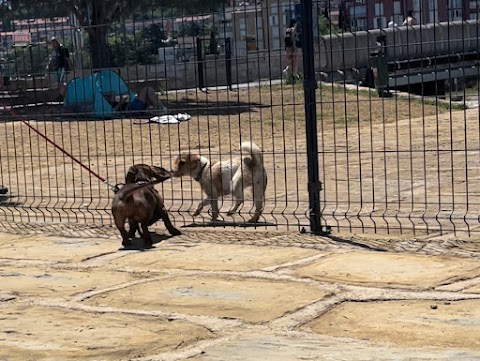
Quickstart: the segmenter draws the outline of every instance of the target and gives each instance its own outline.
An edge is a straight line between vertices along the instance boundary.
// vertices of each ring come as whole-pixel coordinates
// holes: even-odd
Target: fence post
[[[302,46],[303,52],[304,87],[305,107],[306,138],[307,146],[308,185],[309,201],[309,212],[311,232],[315,234],[322,234],[323,232],[321,221],[320,200],[321,183],[319,177],[318,142],[317,126],[316,103],[316,96],[315,92],[316,88],[315,71],[315,54],[313,34],[313,7],[312,0],[302,0],[303,10],[302,27],[303,42]]]
[[[233,90],[232,87],[232,74],[231,47],[231,42],[230,38],[226,38],[225,41],[225,54],[226,74],[226,79],[229,90]]]
[[[197,48],[196,46],[197,52],[197,61],[198,81],[198,87],[201,91],[205,88],[204,77],[204,70],[203,49],[203,43],[201,38],[197,36]]]

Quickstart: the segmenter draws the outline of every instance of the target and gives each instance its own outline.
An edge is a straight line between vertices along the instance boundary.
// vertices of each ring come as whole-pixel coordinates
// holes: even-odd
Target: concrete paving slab
[[[344,303],[332,309],[321,317],[306,324],[304,328],[323,335],[348,337],[376,342],[388,342],[398,346],[415,347],[438,347],[446,349],[461,349],[476,353],[480,356],[480,300],[469,300],[465,301],[438,302],[426,301],[391,301],[363,303],[359,302],[350,302]]]
[[[378,245],[393,252],[360,251],[356,243],[320,241],[312,236],[286,234],[282,236],[249,232],[237,233],[215,230],[188,234],[163,241],[147,252],[121,251],[118,236],[107,239],[85,238],[77,234],[67,237],[0,235],[0,340],[0,360],[96,360],[177,361],[191,359],[199,361],[270,360],[280,361],[311,360],[385,361],[390,360],[480,360],[479,339],[480,301],[455,301],[478,296],[480,266],[474,252],[463,252],[463,258],[454,256],[465,244],[411,240],[395,249],[381,245],[399,245],[392,240]],[[374,241],[366,239],[360,243],[369,248],[378,248]],[[413,254],[420,249],[428,255],[420,256]]]
[[[413,348],[401,348],[386,344],[380,344],[351,339],[327,337],[322,336],[315,338],[305,334],[298,336],[272,335],[260,335],[245,335],[233,340],[205,349],[203,354],[187,359],[193,361],[318,361],[403,361],[407,360],[424,361],[430,360],[445,361],[457,360],[472,361],[480,358],[480,352],[468,351],[453,349],[429,348],[425,349]]]
[[[9,292],[21,297],[33,297],[37,296],[46,297],[53,297],[57,298],[62,297],[66,299],[76,294],[105,288],[135,280],[137,277],[128,273],[104,271],[100,270],[87,270],[83,271],[75,270],[58,270],[46,268],[8,267],[2,267],[0,270],[1,286],[2,292]]]
[[[471,293],[480,293],[480,280],[479,283],[473,286],[466,289],[465,291]]]
[[[352,284],[365,284],[379,286],[389,286],[419,288],[429,288],[456,279],[479,276],[480,272],[480,264],[478,260],[458,257],[432,256],[379,252],[349,252],[331,255],[321,259],[310,265],[296,268],[294,272],[297,276],[313,278],[317,280],[342,282]]]
[[[111,261],[111,265],[149,270],[180,269],[222,271],[245,271],[256,270],[316,255],[322,255],[319,251],[296,248],[244,246],[239,245],[205,244],[184,244],[169,240],[156,245],[156,248],[142,253],[133,253],[121,258]]]
[[[139,284],[95,296],[84,302],[93,305],[115,307],[125,307],[125,303],[130,302],[132,307],[146,310],[209,316],[239,319],[247,322],[258,323],[269,321],[281,316],[286,313],[294,310],[325,297],[328,293],[316,286],[300,283],[249,278],[205,276],[192,275],[175,277]]]
[[[62,237],[46,237],[38,235],[27,237],[15,237],[10,234],[0,234],[0,258],[31,260],[42,260],[54,262],[66,262],[79,261],[105,253],[116,252],[120,246],[120,242],[114,240],[70,238]]]
[[[0,360],[17,361],[36,360],[54,361],[65,360],[122,360],[143,356],[152,352],[157,353],[172,350],[181,345],[187,345],[192,342],[209,338],[213,336],[206,328],[183,321],[168,321],[157,317],[143,316],[134,316],[123,314],[97,314],[52,307],[43,307],[27,305],[7,304],[0,304],[1,319],[0,326]]]

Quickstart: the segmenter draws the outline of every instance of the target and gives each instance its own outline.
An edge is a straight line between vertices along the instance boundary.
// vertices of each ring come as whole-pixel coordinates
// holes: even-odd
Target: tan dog
[[[126,178],[126,183],[116,194],[113,200],[112,211],[116,225],[120,232],[122,237],[122,245],[126,247],[130,244],[130,238],[134,236],[140,223],[141,235],[145,242],[146,247],[151,248],[153,241],[147,228],[161,218],[164,222],[167,229],[173,235],[179,235],[182,233],[172,225],[167,212],[164,206],[163,199],[153,185],[164,181],[171,178],[171,173],[164,169],[159,167],[150,166],[143,164],[138,164],[131,167],[127,173]],[[128,219],[129,231],[127,232],[125,228],[125,223]]]
[[[241,145],[242,156],[225,161],[219,162],[211,162],[205,157],[195,154],[182,154],[176,159],[172,173],[176,177],[180,177],[188,175],[194,178],[200,185],[203,191],[207,196],[198,206],[194,214],[195,217],[200,213],[204,206],[211,204],[212,208],[212,221],[216,220],[219,213],[218,202],[218,198],[227,195],[232,194],[235,200],[235,205],[228,213],[228,215],[233,215],[244,201],[244,190],[252,187],[255,206],[255,214],[247,223],[256,223],[262,214],[265,198],[265,192],[267,184],[267,174],[263,164],[263,157],[260,149],[254,142],[243,142]]]

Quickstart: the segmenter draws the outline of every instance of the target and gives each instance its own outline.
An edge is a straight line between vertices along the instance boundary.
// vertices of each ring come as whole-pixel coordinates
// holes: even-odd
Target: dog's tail
[[[240,147],[243,155],[243,160],[244,164],[250,168],[257,167],[263,165],[263,156],[261,150],[255,143],[250,141],[245,141],[247,142],[242,142]]]
[[[160,183],[164,181],[164,179],[158,180],[157,178],[156,180],[150,181],[144,181],[133,183],[127,183],[116,192],[116,196],[119,200],[123,201],[125,200],[135,192],[143,188],[154,185]]]

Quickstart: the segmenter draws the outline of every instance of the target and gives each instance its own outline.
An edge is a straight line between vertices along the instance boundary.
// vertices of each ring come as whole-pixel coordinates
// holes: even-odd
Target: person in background
[[[396,28],[398,25],[394,22],[394,18],[392,17],[390,21],[388,22],[387,27],[390,28]]]
[[[409,26],[418,25],[418,23],[415,17],[415,15],[414,10],[409,10],[407,14],[407,16],[404,21],[402,25],[405,26]]]
[[[159,100],[157,95],[155,91],[152,87],[146,86],[140,91],[133,101],[127,104],[126,110],[131,111],[143,111],[157,109],[159,105]]]
[[[66,80],[68,71],[72,69],[72,63],[70,58],[68,49],[61,44],[55,36],[50,39],[50,43],[53,48],[47,67],[46,72],[54,72],[58,83],[59,96],[59,100],[63,100],[66,92]]]
[[[291,19],[289,26],[286,30],[286,33],[284,41],[285,43],[285,49],[286,53],[287,67],[283,71],[286,77],[290,68],[292,76],[297,73],[298,63],[297,56],[298,58],[297,49],[297,35],[296,28],[297,22],[295,19]]]
[[[146,86],[135,97],[131,102],[128,95],[116,95],[112,93],[107,93],[103,95],[116,111],[142,112],[158,109],[159,105],[165,111],[165,107],[161,104],[155,91],[152,87]]]

